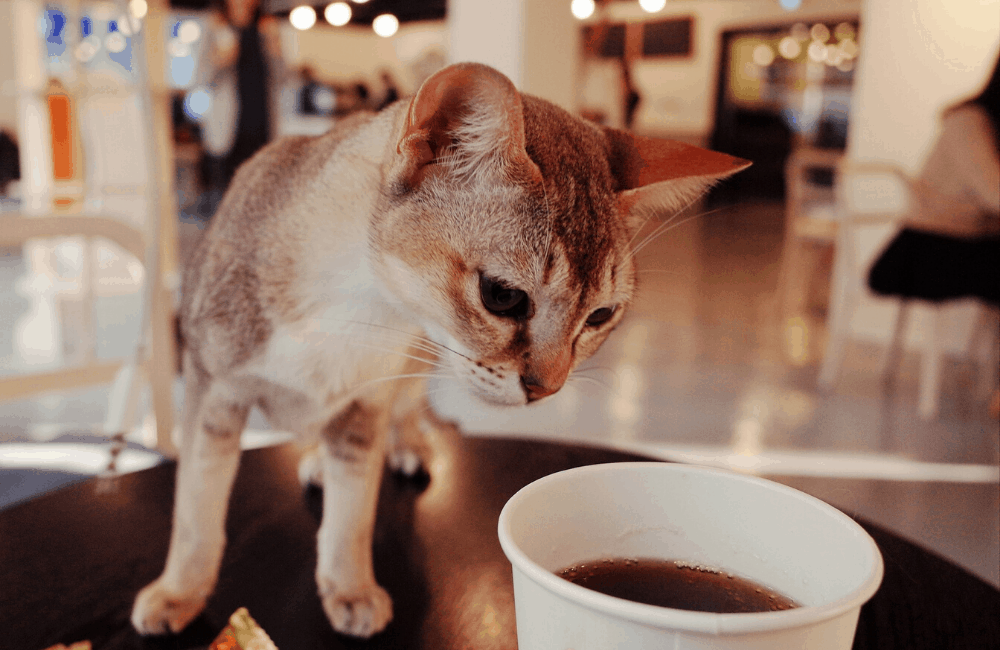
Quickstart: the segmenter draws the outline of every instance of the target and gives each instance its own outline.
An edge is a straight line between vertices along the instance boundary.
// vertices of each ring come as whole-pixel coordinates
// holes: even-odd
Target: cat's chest
[[[360,396],[378,393],[381,386],[388,387],[387,379],[403,373],[407,362],[406,354],[414,337],[421,334],[420,329],[383,301],[376,289],[371,288],[364,292],[341,295],[339,300],[326,299],[316,304],[310,312],[296,321],[279,325],[269,339],[266,350],[247,370],[257,376],[303,394],[314,404],[330,404],[347,395]]]

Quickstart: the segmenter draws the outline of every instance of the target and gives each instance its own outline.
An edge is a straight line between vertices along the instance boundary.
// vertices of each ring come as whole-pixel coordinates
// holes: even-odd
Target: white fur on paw
[[[398,447],[389,451],[387,455],[387,461],[390,468],[393,472],[399,473],[407,477],[414,477],[418,475],[422,469],[426,470],[427,464],[423,454],[411,448],[403,447]]]
[[[157,579],[139,592],[133,607],[131,621],[136,630],[143,635],[179,633],[204,609],[206,602],[204,598],[174,593],[163,586],[161,579]]]
[[[392,618],[392,598],[377,584],[350,593],[337,593],[322,597],[323,608],[334,629],[343,634],[361,638],[368,638],[383,630]]]
[[[318,487],[322,487],[323,482],[322,478],[323,476],[322,465],[319,450],[313,449],[302,456],[299,462],[298,469],[298,476],[300,483],[303,487],[313,486]]]

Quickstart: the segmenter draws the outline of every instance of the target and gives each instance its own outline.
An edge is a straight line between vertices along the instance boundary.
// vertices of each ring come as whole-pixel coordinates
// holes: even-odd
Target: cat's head
[[[420,321],[431,338],[452,350],[440,357],[476,396],[495,404],[522,405],[559,391],[574,367],[594,353],[623,316],[636,288],[631,246],[636,229],[650,213],[679,210],[717,180],[747,167],[746,161],[675,142],[640,138],[584,121],[543,100],[519,93],[501,73],[480,64],[457,64],[444,69],[427,80],[401,114],[386,162],[382,192],[373,221],[371,244],[375,269],[388,292]]]

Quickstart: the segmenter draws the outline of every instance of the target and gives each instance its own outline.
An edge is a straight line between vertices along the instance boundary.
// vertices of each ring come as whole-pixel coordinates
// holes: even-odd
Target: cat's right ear
[[[604,128],[609,147],[609,165],[618,185],[618,199],[620,210],[636,220],[649,211],[676,211],[682,209],[717,182],[750,166],[750,161],[676,141],[637,136],[612,128]]]
[[[461,63],[446,67],[427,79],[410,102],[396,149],[391,175],[394,182],[407,189],[417,187],[430,174],[450,172],[459,176],[473,175],[485,167],[502,170],[510,176],[528,180],[541,178],[540,172],[525,150],[522,98],[510,80],[492,68],[478,63]]]

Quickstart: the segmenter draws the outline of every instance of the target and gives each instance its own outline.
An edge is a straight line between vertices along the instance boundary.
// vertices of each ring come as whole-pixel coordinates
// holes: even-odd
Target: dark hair
[[[980,105],[989,115],[993,123],[995,128],[1000,128],[1000,59],[994,66],[992,74],[983,90],[978,96],[971,100],[971,102]]]
[[[979,107],[986,113],[990,120],[993,128],[995,141],[998,151],[1000,151],[1000,58],[994,65],[992,73],[981,92],[975,96],[951,106],[948,111],[967,105],[975,105]]]

